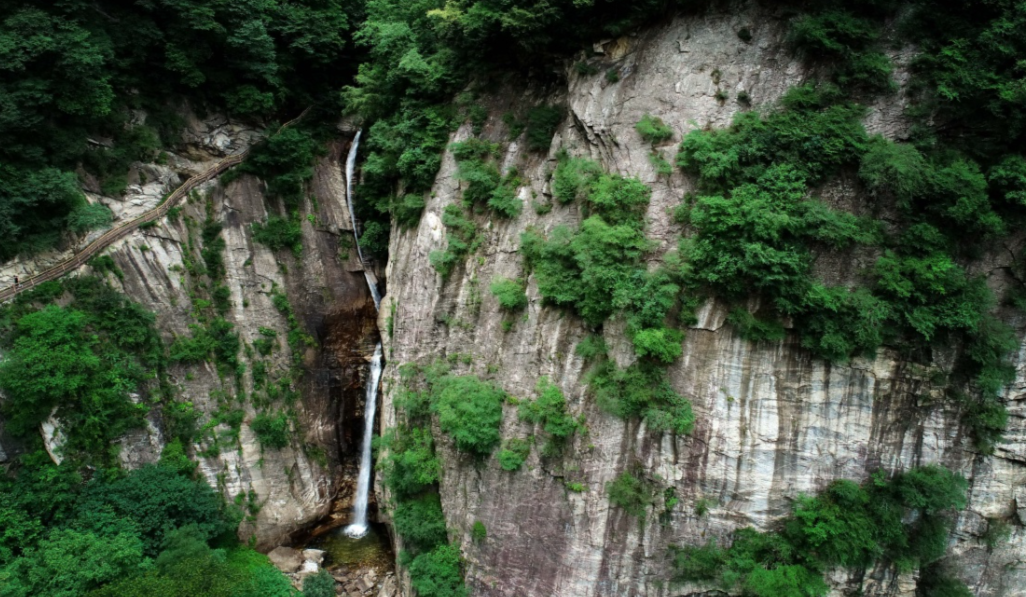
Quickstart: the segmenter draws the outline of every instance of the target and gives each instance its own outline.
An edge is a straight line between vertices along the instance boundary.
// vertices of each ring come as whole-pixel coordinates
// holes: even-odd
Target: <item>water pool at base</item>
[[[311,541],[309,547],[323,550],[327,552],[326,564],[330,569],[340,565],[349,568],[362,567],[391,568],[393,564],[393,558],[387,530],[383,524],[370,523],[366,534],[362,537],[355,539],[346,536],[342,527],[333,530]]]

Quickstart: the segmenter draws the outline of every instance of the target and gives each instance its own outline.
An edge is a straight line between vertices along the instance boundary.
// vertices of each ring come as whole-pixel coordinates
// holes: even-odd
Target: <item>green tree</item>
[[[432,383],[432,410],[438,414],[441,429],[452,437],[458,449],[481,455],[488,455],[499,444],[500,438],[499,428],[502,420],[502,404],[505,399],[505,392],[490,383],[484,382],[473,376],[446,376]]]
[[[6,582],[0,583],[0,594],[4,597],[77,597],[90,590],[133,573],[142,561],[143,547],[139,538],[129,533],[122,533],[111,536],[103,536],[71,529],[54,529],[34,548],[26,551],[25,556],[0,570],[0,581],[6,576]]]

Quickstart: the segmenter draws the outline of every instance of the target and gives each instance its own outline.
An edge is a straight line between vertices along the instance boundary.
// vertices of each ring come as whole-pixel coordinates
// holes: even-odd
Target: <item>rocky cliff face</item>
[[[171,365],[168,373],[177,400],[193,406],[201,433],[190,451],[198,455],[200,473],[231,501],[241,494],[250,514],[239,530],[243,540],[253,536],[258,546],[267,550],[327,515],[336,497],[344,498],[355,475],[363,402],[362,380],[373,344],[375,310],[352,244],[351,220],[346,206],[343,168],[344,148],[340,142],[329,145],[327,154],[318,160],[302,212],[302,253],[274,252],[253,240],[251,225],[273,215],[286,215],[277,201],[266,199],[261,181],[247,174],[225,185],[213,180],[182,204],[180,213],[135,233],[107,250],[124,277],[107,274],[107,280],[157,315],[157,327],[169,344],[177,337],[189,337],[205,281],[187,274],[188,262],[202,262],[202,224],[208,217],[222,225],[224,282],[230,291],[231,309],[225,316],[242,342],[240,376],[221,374],[213,363]],[[205,120],[191,119],[183,148],[162,164],[139,164],[132,170],[128,192],[124,198],[89,196],[110,206],[119,225],[157,204],[163,196],[191,175],[205,171],[223,156],[241,151],[261,137],[255,130],[214,117]],[[301,374],[288,386],[300,394],[293,406],[277,401],[270,409],[293,411],[289,445],[282,449],[262,448],[249,425],[256,415],[253,364],[262,360],[270,384],[289,376],[294,360],[288,319],[273,302],[272,292],[285,293],[302,331],[312,336],[317,345],[298,345]],[[159,409],[153,409],[148,426],[125,437],[120,456],[129,468],[157,461],[165,442]],[[0,278],[25,277],[68,256],[55,253],[5,265]],[[271,333],[275,333],[273,349],[268,357],[253,353],[253,343]],[[18,447],[8,443],[0,452],[0,462]]]
[[[568,87],[545,100],[566,103],[570,113],[546,156],[528,152],[520,142],[509,143],[501,168],[517,166],[523,183],[524,214],[509,222],[476,217],[485,242],[445,282],[428,263],[429,251],[446,248],[442,209],[460,199],[455,160],[447,155],[418,227],[393,231],[382,319],[392,311],[393,337],[387,338],[383,426],[394,425],[398,365],[470,353],[456,369],[492,379],[513,396],[531,397],[538,378],[546,375],[564,391],[572,414],[586,416],[588,433],[577,436],[561,462],[540,462],[535,450],[520,472],[503,472],[495,458],[480,463],[460,454],[436,428],[445,465],[441,485],[443,509],[467,560],[467,582],[473,595],[586,596],[700,594],[709,587],[670,587],[668,545],[697,545],[748,524],[762,530],[789,511],[790,499],[840,478],[862,480],[874,469],[900,470],[940,462],[970,480],[970,505],[959,517],[948,560],[976,595],[1026,596],[1024,485],[1026,478],[1026,353],[1018,356],[1020,376],[1006,395],[1011,416],[1006,440],[990,458],[975,453],[955,413],[943,405],[927,369],[883,349],[875,360],[856,360],[843,367],[812,358],[792,341],[756,345],[739,338],[725,322],[724,307],[712,302],[701,308],[699,323],[687,332],[683,357],[669,369],[673,387],[692,401],[698,420],[690,438],[654,433],[637,420],[625,422],[602,412],[586,395],[584,364],[573,348],[587,333],[584,323],[568,313],[543,305],[533,280],[528,281],[529,307],[507,333],[501,328],[504,315],[486,289],[493,278],[524,276],[518,236],[530,225],[545,231],[581,220],[576,206],[557,206],[543,216],[530,209],[532,198],[550,196],[548,182],[558,147],[600,161],[607,170],[639,178],[653,189],[647,230],[666,252],[684,231],[668,215],[694,183],[679,172],[660,178],[648,160],[649,148],[633,128],[645,113],[661,117],[677,134],[660,148],[669,158],[683,134],[695,128],[728,126],[742,90],[756,106],[773,104],[786,90],[811,75],[785,48],[783,22],[767,12],[681,18],[636,37],[596,45],[600,70],[617,69],[620,81],[571,73]],[[623,471],[638,464],[646,475],[676,489],[683,502],[666,517],[649,516],[643,524],[609,504],[604,485]],[[839,570],[830,576],[837,594],[913,595],[917,576],[880,569],[857,574]],[[870,132],[898,138],[904,132],[902,92],[878,100],[865,121]],[[503,142],[507,133],[498,116],[517,103],[540,100],[539,98],[496,99],[483,137]],[[606,324],[604,337],[621,366],[634,359],[618,320]],[[980,539],[990,517],[1014,521],[1010,539],[989,550]],[[823,195],[856,211],[862,204],[853,184],[840,184]],[[506,405],[502,437],[523,437],[534,431]],[[840,280],[861,268],[858,255],[845,262],[816,264],[829,277]],[[479,519],[488,530],[485,542],[471,541],[471,526]],[[909,53],[895,52],[899,83]],[[455,142],[472,136],[467,125],[453,136]],[[748,43],[739,39],[737,32],[746,27],[754,36]],[[567,482],[583,483],[586,492],[569,491]],[[709,507],[704,517],[695,512],[700,500]]]

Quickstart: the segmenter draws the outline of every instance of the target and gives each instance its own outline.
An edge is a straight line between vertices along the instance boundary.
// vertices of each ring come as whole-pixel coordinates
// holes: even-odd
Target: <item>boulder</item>
[[[283,546],[279,546],[267,554],[269,559],[278,569],[285,573],[293,573],[299,570],[304,561],[303,555],[300,551],[293,548]]]

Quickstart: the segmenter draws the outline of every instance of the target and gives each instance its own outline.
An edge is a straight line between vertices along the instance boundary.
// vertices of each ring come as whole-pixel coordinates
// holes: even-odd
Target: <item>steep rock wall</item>
[[[355,478],[363,403],[363,382],[375,332],[374,307],[352,244],[351,220],[346,206],[343,167],[345,144],[337,140],[317,162],[302,209],[302,253],[297,257],[287,250],[276,253],[253,240],[251,225],[273,215],[286,215],[278,201],[266,199],[261,180],[246,174],[227,184],[212,180],[181,205],[181,213],[138,231],[106,250],[124,276],[106,275],[110,283],[157,315],[157,326],[169,346],[176,337],[189,337],[203,280],[186,275],[188,261],[202,263],[202,223],[209,217],[222,225],[224,282],[230,291],[231,310],[223,318],[232,323],[242,342],[240,386],[234,375],[220,375],[214,363],[171,363],[168,374],[177,401],[191,404],[198,416],[197,427],[209,426],[218,410],[241,410],[243,417],[236,436],[230,423],[211,426],[208,436],[219,435],[220,451],[202,453],[209,441],[189,447],[199,462],[199,472],[231,502],[242,493],[244,504],[256,504],[240,528],[241,539],[255,538],[257,546],[268,550],[326,516],[351,490],[347,479]],[[118,224],[150,208],[185,179],[210,167],[223,155],[237,153],[260,138],[255,130],[214,117],[204,120],[190,118],[184,147],[165,164],[136,164],[127,195],[120,198],[89,196],[110,206]],[[287,296],[301,330],[316,339],[316,346],[300,346],[301,376],[292,388],[299,392],[289,446],[279,450],[262,448],[249,425],[255,416],[253,361],[264,360],[271,381],[288,374],[293,362],[289,322],[272,301],[274,287]],[[159,408],[152,409],[147,426],[129,433],[122,441],[121,457],[126,466],[134,467],[157,461],[163,448],[166,425]],[[52,253],[4,265],[0,278],[26,277],[71,254]],[[263,336],[261,328],[276,332],[275,348],[268,357],[253,353],[252,343]],[[8,440],[0,451],[0,460],[6,461],[19,448]],[[290,408],[278,401],[271,411]]]
[[[709,587],[670,587],[668,545],[697,545],[748,524],[762,530],[789,511],[790,500],[802,492],[815,492],[836,478],[863,479],[874,469],[900,470],[927,463],[942,463],[970,479],[970,505],[960,516],[949,553],[954,567],[977,595],[1026,596],[1026,569],[1020,561],[1026,544],[1020,500],[1026,471],[1023,440],[1026,367],[1020,354],[1019,379],[1006,393],[1011,415],[1007,442],[989,459],[974,453],[955,412],[942,404],[927,369],[883,349],[875,360],[858,359],[843,367],[814,359],[793,341],[756,345],[741,339],[724,323],[726,311],[714,302],[702,307],[699,325],[688,331],[683,357],[669,369],[673,387],[692,400],[698,421],[691,437],[652,433],[637,421],[623,421],[602,412],[586,395],[583,363],[573,348],[588,332],[582,322],[567,312],[543,306],[533,279],[528,282],[529,307],[508,332],[502,330],[504,315],[487,289],[493,278],[524,275],[518,237],[530,225],[543,231],[581,221],[576,206],[558,206],[542,217],[530,209],[532,198],[551,195],[547,181],[559,147],[599,160],[607,170],[639,178],[653,189],[647,233],[668,251],[683,230],[668,215],[694,183],[678,172],[660,179],[648,159],[649,147],[632,127],[646,113],[661,117],[677,134],[660,148],[671,156],[682,135],[693,128],[726,126],[740,107],[734,98],[743,89],[756,106],[771,106],[787,89],[812,75],[785,48],[783,20],[754,8],[744,13],[681,18],[640,35],[603,44],[599,70],[616,69],[621,81],[571,73],[568,88],[545,100],[566,102],[571,112],[546,155],[528,153],[520,142],[509,143],[501,168],[517,165],[523,184],[524,213],[512,222],[475,217],[485,241],[445,282],[428,263],[429,252],[446,247],[442,210],[461,196],[454,159],[447,154],[418,227],[393,231],[382,320],[392,311],[393,338],[387,340],[383,426],[392,426],[399,365],[470,353],[472,361],[455,367],[494,380],[513,396],[530,397],[539,377],[548,376],[565,392],[572,415],[585,415],[589,432],[577,436],[561,462],[541,462],[534,450],[525,467],[516,473],[503,472],[494,457],[480,463],[459,452],[436,427],[444,464],[441,486],[443,509],[467,560],[467,583],[474,595],[694,595]],[[663,522],[652,514],[643,525],[609,503],[604,485],[638,462],[647,474],[674,488],[683,501]],[[877,569],[861,572],[837,571],[829,578],[839,593],[860,589],[867,595],[912,595],[917,575]],[[870,132],[900,138],[905,128],[901,92],[877,100],[865,121]],[[1019,516],[1009,541],[989,551],[979,539],[989,517]],[[514,98],[513,92],[495,101],[483,137],[504,142],[506,133],[499,116],[517,102],[538,102],[542,97]],[[622,366],[634,358],[618,320],[606,323],[604,337]],[[862,204],[852,184],[840,184],[823,194],[857,212]],[[836,281],[860,270],[859,255],[844,263],[819,263],[816,267]],[[533,431],[506,405],[502,437],[523,437]],[[485,542],[472,542],[470,529],[480,519],[489,532]],[[895,51],[899,84],[910,52]],[[699,498],[711,504],[706,516],[694,514]],[[586,485],[581,494],[565,488],[568,480]],[[467,125],[454,134],[454,142],[472,136]],[[754,35],[748,44],[736,35],[744,27]],[[730,93],[726,102],[716,98],[718,88]]]

